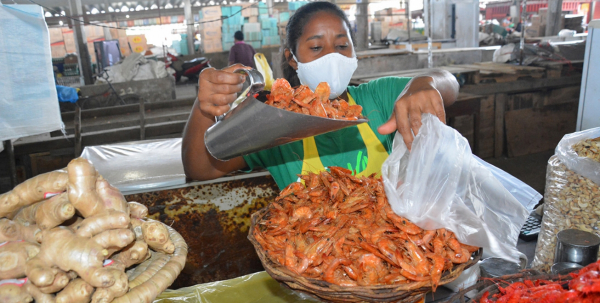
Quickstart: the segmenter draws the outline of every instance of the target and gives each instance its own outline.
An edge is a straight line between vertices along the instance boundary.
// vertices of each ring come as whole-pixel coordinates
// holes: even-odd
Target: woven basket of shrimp
[[[482,278],[475,284],[460,291],[449,299],[448,303],[505,302],[581,302],[571,298],[572,301],[565,301],[570,296],[577,294],[573,291],[569,291],[569,282],[574,278],[570,275],[565,275],[545,274],[532,269],[522,271],[516,274],[502,276],[497,278]],[[466,297],[468,292],[476,291],[476,295],[472,295],[470,299]]]
[[[478,262],[482,253],[482,249],[459,243],[452,232],[442,229],[427,231],[421,229],[406,219],[398,216],[391,210],[380,179],[372,177],[355,177],[349,170],[331,166],[328,171],[300,176],[303,182],[293,183],[282,191],[276,199],[265,208],[253,214],[248,238],[254,246],[265,269],[273,278],[293,289],[314,295],[324,300],[338,302],[416,302],[423,298],[426,293],[454,280],[466,269]]]

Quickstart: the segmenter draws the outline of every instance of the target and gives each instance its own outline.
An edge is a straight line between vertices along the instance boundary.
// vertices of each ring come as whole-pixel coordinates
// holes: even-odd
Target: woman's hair
[[[321,12],[326,12],[331,13],[337,16],[345,22],[350,32],[351,38],[354,42],[354,37],[350,23],[343,10],[342,10],[336,5],[329,2],[311,2],[299,8],[290,18],[286,27],[286,38],[284,44],[284,48],[281,55],[281,66],[284,78],[289,81],[292,87],[300,85],[300,81],[295,70],[290,66],[285,55],[285,48],[289,49],[295,56],[299,37],[303,34],[304,28],[316,13]]]

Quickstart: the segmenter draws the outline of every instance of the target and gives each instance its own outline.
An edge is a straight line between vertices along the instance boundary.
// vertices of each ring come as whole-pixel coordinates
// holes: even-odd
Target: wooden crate
[[[495,121],[495,110],[494,95],[489,95],[481,99],[480,112],[479,142],[479,149],[476,154],[481,158],[488,158],[494,156],[494,143]]]
[[[539,108],[532,108],[507,111],[505,115],[506,135],[508,156],[513,157],[536,153],[554,149],[564,135],[575,131],[577,118],[577,103],[569,103]]]

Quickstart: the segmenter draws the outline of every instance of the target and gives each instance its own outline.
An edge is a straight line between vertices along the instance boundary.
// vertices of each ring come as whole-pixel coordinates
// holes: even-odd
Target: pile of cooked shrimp
[[[320,83],[316,88],[314,93],[307,85],[302,85],[294,89],[286,79],[281,78],[276,80],[273,84],[270,93],[267,97],[265,104],[289,111],[320,117],[344,120],[356,120],[361,118],[362,106],[358,105],[350,105],[344,100],[338,99],[331,101],[329,100],[330,92],[330,86],[325,82]]]
[[[352,171],[339,167],[329,167],[329,171],[324,171],[319,174],[311,173],[300,176],[301,182],[292,183],[282,191],[252,231],[254,236],[270,258],[296,273],[306,277],[319,279],[342,286],[399,284],[417,281],[431,281],[433,290],[438,286],[443,272],[460,263],[466,263],[478,248],[460,243],[451,231],[443,229],[433,230],[423,230],[408,220],[395,214],[389,204],[380,178],[353,176]]]

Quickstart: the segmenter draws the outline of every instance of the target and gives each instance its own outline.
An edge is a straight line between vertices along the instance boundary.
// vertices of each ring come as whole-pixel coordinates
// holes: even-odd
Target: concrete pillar
[[[412,17],[410,9],[410,0],[405,0],[405,10],[407,22],[407,27],[408,43],[411,44],[411,40],[412,22]]]
[[[69,0],[70,14],[75,18],[81,22],[73,21],[73,29],[75,37],[76,43],[76,48],[78,55],[79,66],[81,67],[81,75],[83,79],[85,85],[93,85],[93,74],[92,69],[91,58],[88,49],[87,42],[83,25],[83,8],[80,0]]]
[[[192,13],[192,9],[191,0],[184,0],[184,14],[187,26],[187,34],[188,54],[190,54],[191,55],[195,53],[194,40],[193,41],[194,31],[194,19]]]
[[[557,35],[560,30],[560,26],[562,15],[562,6],[563,0],[549,0],[548,5],[546,31],[546,36],[553,36]]]
[[[273,15],[273,11],[274,1],[272,0],[267,0],[266,3],[268,8],[268,12],[269,16],[272,16]]]
[[[362,0],[357,3],[356,18],[356,25],[357,29],[356,36],[356,44],[355,46],[357,50],[363,50],[368,49],[368,25],[369,27],[368,20],[368,0]]]

